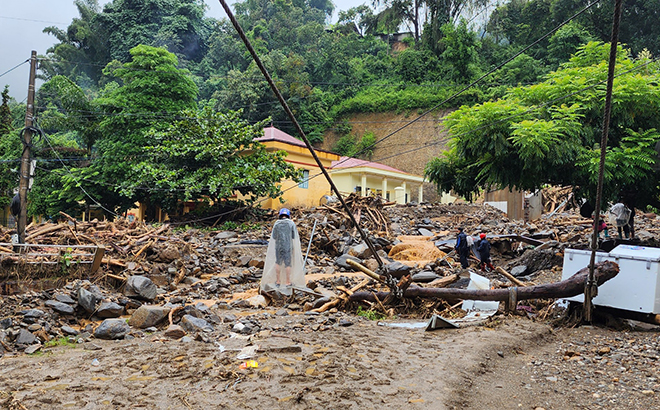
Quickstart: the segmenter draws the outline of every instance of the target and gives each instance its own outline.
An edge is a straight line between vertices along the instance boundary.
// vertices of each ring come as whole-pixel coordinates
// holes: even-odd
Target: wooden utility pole
[[[27,222],[27,194],[29,186],[30,173],[31,169],[30,153],[30,149],[32,138],[32,134],[34,114],[35,85],[37,58],[37,54],[35,50],[31,51],[29,82],[25,123],[25,127],[21,134],[21,139],[23,146],[23,151],[21,161],[19,187],[20,211],[17,225],[18,229],[19,243],[25,243],[25,233]]]

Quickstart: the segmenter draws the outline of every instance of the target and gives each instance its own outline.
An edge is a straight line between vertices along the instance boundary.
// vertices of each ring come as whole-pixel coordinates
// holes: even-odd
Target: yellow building
[[[359,192],[362,196],[371,195],[381,195],[387,199],[403,204],[410,202],[412,189],[417,189],[419,201],[422,201],[422,187],[423,177],[407,173],[379,163],[346,157],[341,157],[334,153],[321,150],[316,150],[317,155],[329,173],[333,181],[343,196],[353,192]],[[288,154],[285,160],[299,169],[303,169],[305,181],[298,183],[290,180],[282,182],[283,198],[283,204],[277,199],[268,199],[261,204],[265,208],[278,209],[284,206],[295,207],[310,207],[317,206],[324,195],[332,195],[330,186],[304,143],[292,136],[274,127],[268,127],[264,129],[264,135],[257,140],[265,145],[269,151],[284,151]]]
[[[387,199],[402,204],[410,202],[412,189],[417,189],[420,202],[422,198],[422,188],[423,177],[407,173],[379,163],[340,156],[332,152],[316,149],[317,155],[328,172],[342,195],[347,195],[352,192],[357,192],[363,195],[381,195]],[[261,204],[262,208],[278,209],[284,207],[311,207],[318,206],[321,199],[326,195],[332,195],[330,186],[305,144],[294,137],[274,127],[266,127],[263,136],[256,140],[263,144],[269,152],[283,151],[287,153],[285,161],[303,170],[303,182],[288,180],[281,182],[283,204],[279,199],[266,198]],[[143,220],[146,212],[145,204],[136,204],[136,208],[126,212],[129,219]],[[183,213],[189,212],[196,205],[193,201],[184,204]],[[158,220],[163,220],[167,216],[158,210]]]
[[[268,127],[264,129],[264,136],[256,140],[265,145],[269,152],[285,151],[287,155],[285,161],[293,165],[298,169],[302,169],[304,180],[300,183],[290,180],[282,181],[281,186],[283,193],[282,197],[284,204],[278,199],[267,199],[260,205],[264,208],[278,209],[284,206],[295,207],[310,207],[318,205],[320,199],[325,195],[329,195],[331,190],[329,185],[311,154],[303,142],[288,134],[274,127]],[[339,160],[340,156],[331,152],[320,150],[316,150],[317,155],[326,169],[330,168],[333,161]]]
[[[405,204],[411,201],[413,188],[417,190],[417,202],[423,202],[423,177],[411,174],[383,164],[349,157],[342,157],[338,160],[333,162],[330,176],[342,194],[353,192],[359,193],[363,196],[372,195],[379,195],[390,201],[394,201],[400,204]]]

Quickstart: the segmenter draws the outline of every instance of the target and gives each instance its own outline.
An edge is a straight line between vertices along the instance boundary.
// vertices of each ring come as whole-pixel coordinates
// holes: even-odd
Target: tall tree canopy
[[[208,199],[214,202],[231,198],[239,192],[247,202],[253,202],[260,197],[276,198],[281,193],[279,182],[286,179],[298,179],[300,175],[293,166],[284,161],[285,152],[268,153],[264,145],[254,140],[263,136],[263,123],[252,125],[240,119],[238,111],[225,114],[215,113],[209,106],[198,112],[186,111],[168,127],[162,130],[152,130],[149,136],[154,145],[145,148],[150,155],[133,167],[135,177],[131,181],[130,190],[144,190],[150,195],[152,203],[162,206],[169,211],[175,210],[182,200]]]
[[[446,123],[452,137],[450,150],[442,157],[434,159],[426,166],[426,175],[443,191],[452,190],[469,198],[482,189],[493,187],[533,190],[548,184],[574,185],[587,198],[595,199],[595,186],[598,173],[599,148],[609,48],[608,44],[592,42],[582,48],[556,71],[549,74],[544,82],[530,86],[513,88],[500,100],[461,108],[449,116]],[[633,60],[627,50],[619,48],[616,71],[619,75],[614,82],[612,114],[608,145],[604,191],[606,200],[615,200],[621,192],[636,191],[640,204],[656,204],[659,193],[656,145],[660,140],[660,66],[648,59]]]

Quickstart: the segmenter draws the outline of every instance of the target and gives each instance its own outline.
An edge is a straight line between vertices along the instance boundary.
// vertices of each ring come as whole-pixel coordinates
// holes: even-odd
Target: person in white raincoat
[[[279,212],[279,218],[275,223],[272,230],[268,248],[260,287],[262,291],[278,290],[283,293],[290,294],[292,287],[305,287],[306,283],[304,278],[303,261],[299,235],[295,224],[290,218],[290,211],[283,207]]]

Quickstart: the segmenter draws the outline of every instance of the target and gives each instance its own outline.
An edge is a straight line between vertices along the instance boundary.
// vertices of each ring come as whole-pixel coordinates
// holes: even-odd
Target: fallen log
[[[585,283],[587,279],[589,270],[587,266],[565,281],[542,285],[501,289],[474,289],[432,288],[410,287],[404,293],[405,298],[424,297],[443,299],[479,300],[488,301],[509,301],[513,290],[516,294],[516,299],[521,300],[551,298],[565,298],[575,296],[584,292]],[[594,276],[598,286],[615,277],[619,271],[618,264],[606,260],[595,265]],[[355,292],[349,299],[353,301],[367,300],[373,302],[384,299],[390,292],[363,292]]]

